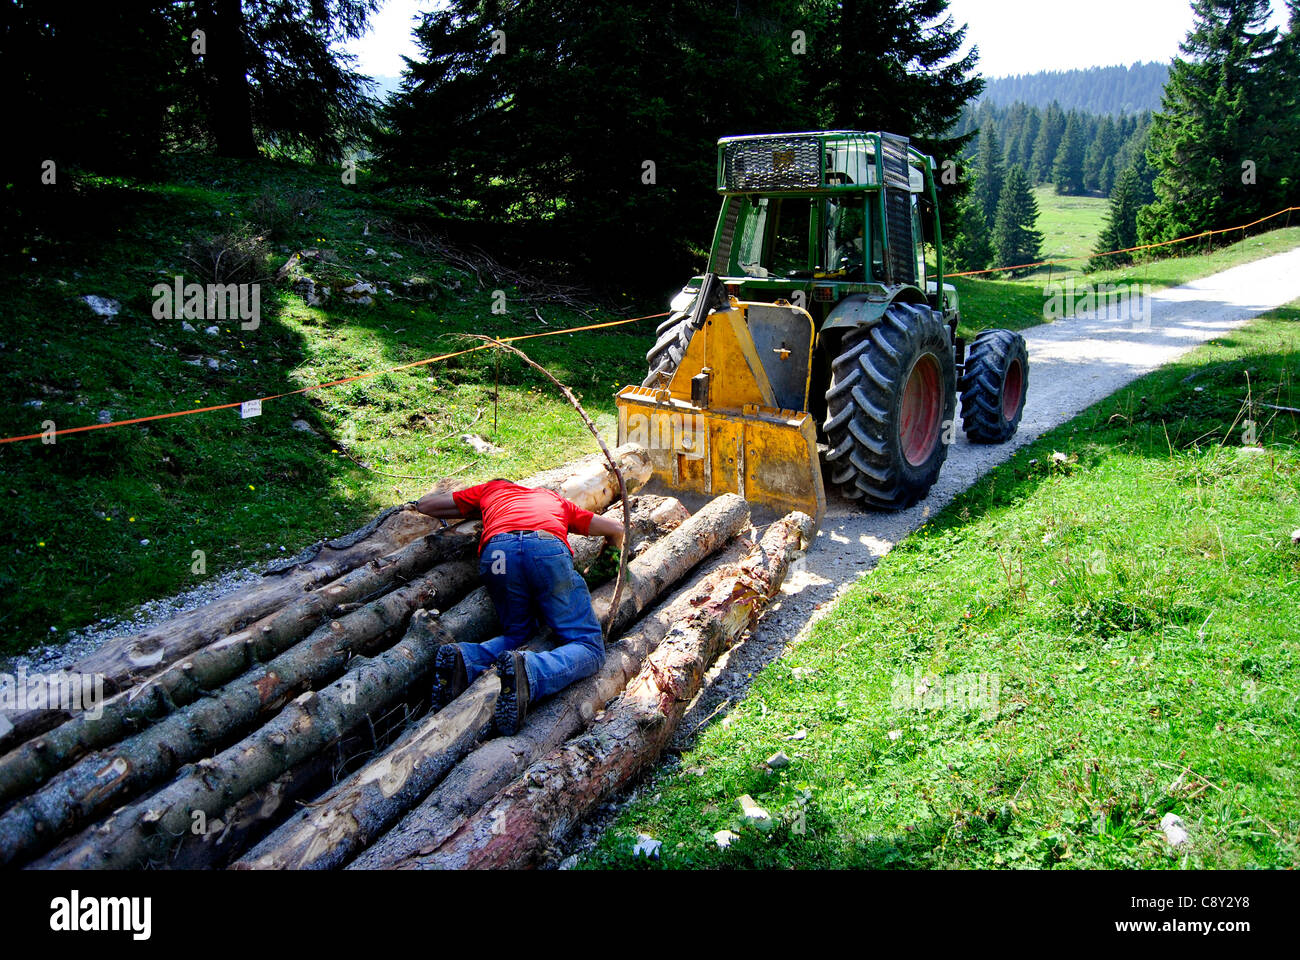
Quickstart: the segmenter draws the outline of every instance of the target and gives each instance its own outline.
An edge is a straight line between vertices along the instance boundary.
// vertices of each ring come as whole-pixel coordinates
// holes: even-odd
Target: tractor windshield
[[[813,200],[806,197],[762,198],[752,199],[746,207],[737,253],[737,264],[746,275],[751,277],[806,278],[812,276],[809,264],[809,242]]]

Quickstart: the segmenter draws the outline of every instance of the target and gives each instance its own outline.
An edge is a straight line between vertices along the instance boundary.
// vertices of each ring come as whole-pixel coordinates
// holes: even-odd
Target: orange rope
[[[485,344],[384,369],[370,371],[277,394],[254,398],[263,402],[306,393],[325,388],[342,385],[380,375],[430,364],[491,348],[492,344]],[[97,424],[55,430],[54,435],[59,436],[190,415],[217,410],[237,408],[247,401],[233,402]],[[668,312],[657,314],[504,338],[500,342],[512,342],[536,338],[608,328],[666,316]],[[0,444],[39,439],[48,434],[40,433],[0,438]]]

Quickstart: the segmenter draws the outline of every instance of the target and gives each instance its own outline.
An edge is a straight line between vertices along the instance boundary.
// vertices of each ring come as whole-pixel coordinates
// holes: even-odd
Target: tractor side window
[[[926,271],[924,237],[925,237],[921,213],[916,194],[911,194],[911,200],[916,267],[917,285],[921,290],[925,292]]]
[[[768,268],[771,275],[782,277],[809,276],[808,258],[811,217],[813,200],[806,198],[784,198],[776,202],[776,221],[772,237],[771,251],[768,262]]]
[[[744,211],[744,220],[737,252],[737,264],[743,274],[753,277],[765,277],[767,272],[763,265],[763,249],[767,231],[769,200],[765,197],[748,203]]]
[[[826,201],[824,223],[826,234],[825,240],[827,253],[826,268],[828,275],[845,280],[860,281],[865,279],[866,213],[864,201],[860,198],[830,199]]]

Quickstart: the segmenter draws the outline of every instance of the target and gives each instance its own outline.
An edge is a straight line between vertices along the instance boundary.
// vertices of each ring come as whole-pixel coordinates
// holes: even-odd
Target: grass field
[[[1293,304],[1146,377],[1017,453],[882,559],[801,643],[761,674],[726,724],[714,722],[679,762],[664,766],[586,859],[586,867],[626,867],[638,832],[662,841],[663,859],[651,867],[1106,868],[1296,866],[1300,810],[1300,640],[1300,549],[1289,537],[1300,524],[1300,419],[1259,405],[1299,406],[1300,308]],[[737,797],[750,794],[777,822],[767,834],[740,823]],[[1176,852],[1158,827],[1168,812],[1182,817],[1192,839]],[[1243,450],[1243,420],[1254,419],[1261,451]],[[770,772],[763,761],[782,748],[792,764]],[[741,836],[725,851],[712,838],[725,828]]]

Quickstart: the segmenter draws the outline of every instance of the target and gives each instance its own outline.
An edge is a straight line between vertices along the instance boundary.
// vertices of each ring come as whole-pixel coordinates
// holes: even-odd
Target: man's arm
[[[418,511],[434,518],[447,519],[462,519],[463,515],[451,494],[430,493],[419,499],[415,505]]]
[[[596,515],[591,519],[588,531],[589,535],[595,535],[604,536],[617,550],[622,548],[625,532],[625,528],[622,522],[604,516]]]

